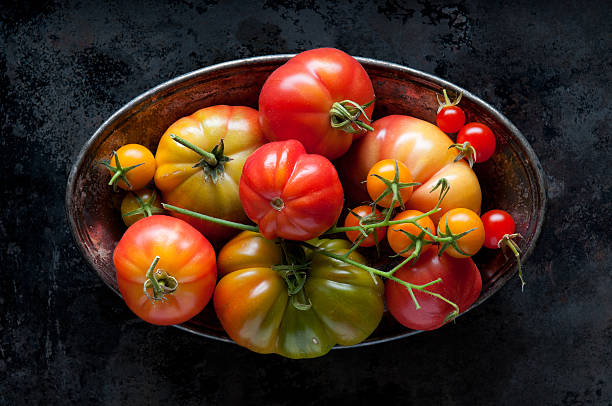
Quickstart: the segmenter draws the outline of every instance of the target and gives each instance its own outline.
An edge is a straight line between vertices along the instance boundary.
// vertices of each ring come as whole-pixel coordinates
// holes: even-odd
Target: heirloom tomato
[[[240,183],[240,198],[245,211],[249,218],[258,224],[262,235],[270,240],[279,237],[294,240],[308,240],[318,236],[334,225],[341,212],[343,204],[343,191],[336,170],[330,161],[321,155],[307,154],[301,143],[295,140],[266,143],[252,154],[246,161]]]
[[[422,285],[440,278],[441,281],[428,287],[427,290],[438,294],[458,305],[460,314],[465,311],[476,301],[480,294],[482,285],[481,274],[471,258],[460,259],[451,257],[445,254],[438,256],[437,248],[423,253],[413,266],[405,265],[393,275],[402,280],[417,285]],[[413,289],[413,293],[421,308],[417,309],[408,289],[404,286],[387,279],[385,286],[385,296],[388,309],[396,320],[406,327],[417,330],[434,330],[445,324],[454,310],[453,306],[436,297]]]
[[[258,240],[251,245],[248,239],[262,239],[258,234],[246,231],[234,238],[242,240],[235,244],[233,239],[220,251],[218,265],[220,274],[225,275],[219,282],[214,292],[214,305],[217,316],[228,335],[238,344],[258,353],[277,353],[288,358],[309,358],[325,355],[335,344],[354,345],[366,339],[379,324],[384,310],[382,281],[365,270],[299,247],[307,265],[295,268],[293,275],[290,266],[278,266],[281,255],[281,245],[271,245]],[[332,240],[318,240],[312,243],[340,256],[352,246],[347,240],[336,239]],[[251,265],[241,251],[245,245],[261,248],[261,252],[255,249],[248,256],[254,259]],[[355,251],[348,255],[351,260],[364,263],[365,259]],[[289,295],[289,280],[293,289],[298,279],[303,281]],[[270,256],[270,250],[276,246],[276,254]]]
[[[340,111],[353,116],[355,120],[368,121],[355,106],[346,101],[353,101],[358,107],[373,102],[363,109],[369,119],[373,110],[374,92],[370,78],[357,60],[342,51],[331,48],[321,48],[302,52],[274,71],[264,83],[259,99],[260,122],[265,135],[271,141],[298,139],[309,153],[321,154],[330,159],[338,158],[348,150],[354,138],[361,136],[363,128],[341,116]]]
[[[265,142],[258,123],[258,112],[250,107],[218,105],[202,109],[189,116],[181,118],[169,127],[160,140],[156,155],[157,167],[155,174],[155,184],[162,193],[163,201],[169,204],[215,217],[237,222],[244,222],[248,220],[244,212],[240,201],[238,187],[244,163],[248,156]],[[173,212],[172,215],[185,220],[194,226],[213,242],[219,242],[235,234],[235,230],[210,222]],[[173,137],[179,137],[184,143]]]
[[[122,296],[128,306],[137,316],[152,324],[166,325],[183,323],[198,314],[210,300],[216,281],[216,268],[215,253],[211,245],[204,236],[193,227],[184,221],[173,217],[161,215],[154,215],[140,220],[128,228],[115,248],[113,258],[117,274],[117,282]]]
[[[440,206],[442,210],[430,216],[435,224],[444,212],[457,207],[465,207],[479,213],[482,198],[480,186],[476,175],[465,161],[453,162],[458,151],[448,149],[454,142],[436,126],[432,124],[414,117],[398,115],[392,115],[377,120],[372,124],[375,130],[366,134],[354,144],[350,150],[342,159],[340,170],[347,193],[352,193],[348,202],[362,201],[367,197],[362,183],[366,178],[369,170],[377,162],[383,159],[396,159],[404,163],[412,175],[413,181],[422,184],[414,188],[411,198],[406,204],[406,208],[426,212],[434,208],[439,198],[439,192],[429,193],[441,178],[445,178],[448,182],[450,189]]]
[[[475,255],[481,248],[485,239],[485,233],[483,223],[479,216],[471,210],[463,208],[455,208],[445,213],[438,224],[438,236],[443,237],[450,233],[457,235],[472,230],[455,241],[461,253],[450,245],[444,252],[453,257],[462,258]]]
[[[346,217],[344,223],[344,227],[352,227],[362,225],[372,224],[380,222],[385,218],[379,210],[372,206],[368,205],[363,205],[352,209]],[[369,229],[367,237],[365,237],[360,230],[351,230],[345,232],[347,239],[354,243],[361,239],[360,243],[360,247],[370,247],[381,241],[385,238],[386,227],[379,227],[377,228]]]

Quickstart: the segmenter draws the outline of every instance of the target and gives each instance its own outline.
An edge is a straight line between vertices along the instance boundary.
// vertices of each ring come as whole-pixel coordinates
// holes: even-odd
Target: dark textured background
[[[0,186],[0,404],[216,404],[357,404],[380,402],[383,394],[394,404],[612,405],[612,282],[610,106],[612,7],[610,2],[550,2],[515,1],[511,6],[489,1],[447,2],[358,1],[331,3],[289,0],[281,2],[168,2],[123,0],[110,2],[42,2],[35,6],[15,1],[0,7],[0,119]],[[126,102],[148,89],[175,76],[218,62],[258,55],[294,52],[320,46],[336,46],[352,54],[395,62],[438,75],[468,89],[500,110],[523,132],[540,158],[549,184],[549,204],[545,225],[535,251],[525,268],[528,285],[523,294],[516,278],[483,305],[446,328],[383,345],[332,352],[323,358],[299,362],[255,354],[236,346],[207,340],[170,327],[153,327],[137,319],[85,264],[72,240],[64,214],[64,192],[69,169],[82,145],[103,121]]]

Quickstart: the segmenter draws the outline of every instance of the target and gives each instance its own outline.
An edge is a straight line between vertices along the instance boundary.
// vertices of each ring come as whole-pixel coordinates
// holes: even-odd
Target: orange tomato
[[[116,184],[119,188],[126,190],[138,190],[146,186],[153,178],[156,168],[156,163],[153,155],[149,149],[142,145],[138,144],[126,144],[117,150],[115,154],[111,158],[109,164],[113,169],[109,168],[113,177],[112,182]],[[116,158],[117,158],[125,176],[129,184],[124,181],[123,177],[119,177],[115,178],[121,170],[117,165]],[[130,170],[129,167],[135,167]]]
[[[353,209],[346,217],[344,224],[345,227],[359,226],[361,219],[365,219],[362,224],[369,224],[382,221],[384,217],[378,209],[368,205],[362,205]],[[383,240],[386,232],[386,227],[378,227],[370,230],[370,234],[360,242],[360,247],[370,247]],[[345,232],[347,238],[354,243],[364,235],[361,232],[357,230]]]
[[[450,245],[444,252],[456,258],[463,258],[472,256],[478,252],[484,243],[485,237],[484,225],[478,214],[469,209],[463,208],[456,208],[445,213],[442,217],[438,225],[438,236],[441,237],[448,233],[447,228],[454,234],[459,234],[471,230],[470,232],[457,240],[457,247],[468,255],[464,255]]]
[[[387,232],[387,239],[393,251],[398,254],[404,257],[408,257],[414,252],[414,248],[408,251],[400,254],[400,252],[410,246],[413,242],[411,238],[403,233],[405,232],[417,237],[422,233],[422,230],[412,223],[404,223],[390,226]],[[423,214],[424,213],[416,210],[407,210],[398,214],[392,221],[403,220]],[[427,216],[416,221],[420,226],[429,230],[435,236],[435,227],[432,220]],[[425,252],[433,246],[429,244],[421,246],[421,254]],[[431,237],[425,234],[424,239],[428,241],[434,241]]]
[[[369,195],[373,202],[380,197],[388,188],[386,184],[380,179],[373,175],[377,175],[389,181],[393,180],[396,174],[396,163],[399,174],[398,178],[400,183],[413,183],[412,175],[409,169],[403,162],[392,159],[384,159],[374,164],[369,171],[367,177],[366,186]],[[413,192],[413,186],[399,188],[399,194],[403,204],[410,199]],[[394,194],[389,193],[376,203],[383,207],[390,208]],[[392,207],[398,207],[402,204],[397,200]]]
[[[414,181],[422,184],[415,188],[410,199],[406,204],[406,208],[426,212],[435,207],[439,197],[438,191],[430,193],[431,188],[443,177],[447,179],[451,188],[442,203],[440,212],[430,215],[435,224],[444,212],[457,207],[468,208],[479,214],[482,197],[480,186],[476,175],[465,161],[453,163],[458,151],[448,148],[454,142],[436,126],[428,122],[413,117],[400,115],[391,115],[375,121],[372,125],[376,131],[367,133],[354,144],[338,165],[349,203],[363,201],[367,195],[362,184],[372,166],[381,159],[396,159],[404,163],[412,175]]]

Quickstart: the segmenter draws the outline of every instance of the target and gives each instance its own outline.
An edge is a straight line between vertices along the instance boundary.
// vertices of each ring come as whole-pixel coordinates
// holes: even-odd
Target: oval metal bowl
[[[125,229],[118,212],[121,196],[106,185],[109,174],[98,162],[109,157],[114,150],[127,143],[141,143],[154,151],[163,132],[176,120],[201,108],[219,104],[257,106],[259,90],[270,73],[289,59],[293,55],[275,55],[238,60],[207,67],[176,78],[160,85],[132,100],[106,120],[83,147],[70,173],[66,194],[66,208],[70,226],[76,242],[87,261],[110,288],[119,295],[112,258],[113,250]],[[483,212],[491,208],[503,208],[515,217],[517,230],[524,238],[518,241],[523,253],[523,261],[531,253],[543,223],[546,199],[543,172],[539,161],[531,147],[515,126],[499,112],[469,92],[439,78],[419,71],[391,63],[363,58],[357,58],[371,77],[377,98],[374,119],[391,114],[411,115],[434,123],[437,104],[436,97],[445,88],[455,93],[463,91],[462,107],[466,113],[468,121],[478,121],[487,124],[497,136],[497,149],[492,159],[475,167],[483,192]],[[516,263],[513,257],[505,257],[501,250],[483,250],[473,258],[480,269],[483,280],[482,293],[472,308],[482,303],[504,285],[516,272]],[[178,327],[196,334],[218,340],[232,342],[224,332],[210,304],[200,315]],[[417,333],[400,325],[386,312],[378,328],[362,345],[374,344],[404,337]]]

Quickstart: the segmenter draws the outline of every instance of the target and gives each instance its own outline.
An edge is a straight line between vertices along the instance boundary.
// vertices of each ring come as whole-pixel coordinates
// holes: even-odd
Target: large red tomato
[[[215,253],[211,245],[205,237],[193,227],[184,221],[173,217],[161,215],[154,215],[140,220],[128,228],[116,247],[113,258],[117,274],[117,280],[120,291],[127,305],[137,316],[150,323],[161,325],[179,324],[188,320],[200,312],[210,300],[215,286],[216,278],[216,266]],[[156,293],[150,284],[144,293],[145,284],[151,277],[155,278],[159,285],[165,285],[167,293]],[[160,257],[150,276],[147,272],[156,257]]]
[[[428,122],[410,116],[392,115],[379,119],[373,123],[374,131],[368,133],[356,142],[342,160],[340,167],[347,193],[351,192],[352,196],[347,196],[353,204],[367,199],[362,181],[366,180],[368,172],[373,165],[384,159],[397,159],[407,166],[415,182],[420,182],[421,186],[415,187],[412,195],[405,208],[426,212],[434,208],[439,198],[439,192],[429,193],[433,186],[443,177],[450,183],[450,190],[441,204],[442,211],[430,216],[436,224],[444,212],[457,207],[467,208],[480,214],[481,191],[477,176],[465,161],[453,162],[458,153],[455,149],[447,150],[454,142],[436,126]]]
[[[426,284],[441,277],[442,281],[427,288],[431,292],[437,293],[456,304],[459,308],[460,313],[466,311],[476,300],[480,294],[482,286],[482,282],[479,270],[470,258],[459,259],[451,257],[446,254],[438,256],[438,249],[430,249],[423,253],[412,267],[407,265],[398,270],[394,275],[400,279],[418,285]],[[451,305],[431,295],[415,290],[413,292],[421,307],[417,309],[407,288],[391,280],[387,280],[385,286],[385,294],[387,306],[394,318],[406,327],[417,330],[431,330],[439,328],[447,321],[447,317],[454,309]]]
[[[253,221],[258,223],[261,234],[268,239],[279,237],[288,239],[305,241],[316,237],[334,225],[340,214],[343,204],[343,190],[336,171],[331,162],[321,155],[307,154],[301,142],[293,140],[264,144],[246,160],[240,182],[240,198],[247,216]]]
[[[296,139],[301,142],[309,153],[321,154],[332,160],[344,154],[349,148],[354,138],[361,136],[364,132],[354,124],[350,123],[343,128],[332,128],[330,111],[336,102],[352,101],[361,106],[374,101],[374,91],[370,78],[357,60],[342,51],[331,48],[321,48],[302,52],[274,71],[266,81],[261,91],[259,100],[260,123],[266,137],[272,141]],[[374,106],[372,104],[365,108],[366,115],[370,118]],[[359,116],[358,110],[349,104],[345,103],[348,110]],[[362,115],[358,120],[368,122]]]

